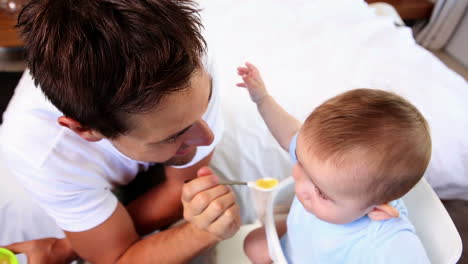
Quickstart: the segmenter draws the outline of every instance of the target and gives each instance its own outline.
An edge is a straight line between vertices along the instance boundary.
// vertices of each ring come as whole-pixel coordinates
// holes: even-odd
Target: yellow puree
[[[265,189],[270,189],[274,187],[278,184],[278,180],[276,179],[258,179],[256,182],[256,186]]]

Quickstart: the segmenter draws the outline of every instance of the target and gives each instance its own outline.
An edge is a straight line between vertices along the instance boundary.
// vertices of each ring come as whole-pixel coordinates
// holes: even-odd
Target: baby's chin
[[[322,220],[322,219],[317,216],[317,214],[314,209],[312,205],[312,200],[307,199],[303,199],[299,198],[299,200],[306,211],[314,215],[318,218]]]

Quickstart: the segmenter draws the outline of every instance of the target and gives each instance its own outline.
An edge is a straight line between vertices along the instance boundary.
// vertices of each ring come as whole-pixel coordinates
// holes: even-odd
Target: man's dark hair
[[[201,65],[201,57],[205,51],[206,45],[200,31],[202,27],[196,5],[192,1],[174,0],[32,0],[21,12],[18,19],[18,26],[26,47],[28,65],[36,84],[40,86],[46,96],[64,115],[75,119],[87,128],[95,129],[107,137],[112,138],[127,132],[130,128],[124,117],[129,113],[146,112],[156,108],[162,97],[188,87],[192,75]]]

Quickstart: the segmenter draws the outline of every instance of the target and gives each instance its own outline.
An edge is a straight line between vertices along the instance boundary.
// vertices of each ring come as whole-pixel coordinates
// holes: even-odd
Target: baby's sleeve
[[[289,148],[289,153],[292,161],[295,163],[297,162],[296,150],[297,142],[298,133],[296,133],[293,137],[290,143]]]
[[[399,232],[390,238],[379,245],[376,246],[371,263],[382,264],[392,264],[396,263],[401,264],[429,264],[430,261],[421,242],[415,233],[408,230],[404,230]]]

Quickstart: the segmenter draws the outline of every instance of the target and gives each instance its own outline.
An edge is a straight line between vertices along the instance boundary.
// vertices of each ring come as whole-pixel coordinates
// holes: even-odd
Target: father
[[[180,263],[188,261],[221,240],[231,237],[238,229],[240,224],[239,209],[232,190],[219,184],[217,176],[207,167],[215,145],[221,137],[222,126],[219,114],[218,86],[211,75],[197,10],[194,2],[179,0],[32,0],[19,15],[19,28],[25,42],[30,73],[40,90],[31,85],[20,85],[4,117],[1,140],[2,149],[14,175],[19,179],[34,200],[57,224],[65,233],[66,239],[49,238],[13,244],[8,247],[17,252],[27,252],[30,263],[63,263],[80,257],[94,263]],[[114,194],[115,187],[129,184],[139,172],[146,170],[156,164],[163,164],[166,179],[130,203],[125,207]],[[183,215],[187,223],[141,238],[178,220]]]

